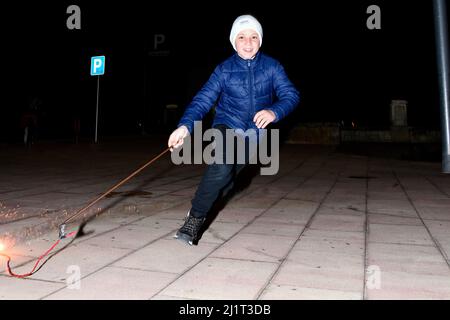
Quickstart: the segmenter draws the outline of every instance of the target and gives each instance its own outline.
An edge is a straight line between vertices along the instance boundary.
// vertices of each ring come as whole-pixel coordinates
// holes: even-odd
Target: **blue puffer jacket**
[[[185,125],[192,134],[194,122],[201,120],[216,103],[216,112],[213,125],[222,124],[234,129],[258,129],[253,121],[254,115],[262,109],[272,110],[276,116],[275,122],[279,121],[294,109],[299,101],[299,94],[295,87],[288,78],[281,64],[276,60],[258,51],[258,53],[253,60],[244,60],[236,53],[216,67],[213,73],[207,82],[195,96],[192,101],[187,107],[177,127]]]

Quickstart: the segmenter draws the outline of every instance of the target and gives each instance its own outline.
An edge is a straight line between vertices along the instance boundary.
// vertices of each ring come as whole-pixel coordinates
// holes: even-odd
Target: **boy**
[[[168,145],[172,150],[182,145],[185,137],[192,133],[195,121],[200,121],[217,102],[213,126],[225,136],[226,130],[236,130],[236,132],[245,132],[249,129],[257,130],[266,128],[270,123],[278,121],[292,111],[297,105],[299,101],[299,93],[289,79],[280,63],[274,59],[259,52],[262,42],[263,32],[260,23],[252,15],[241,15],[234,21],[230,34],[230,41],[236,53],[232,56],[217,66],[208,81],[196,95],[186,109],[183,116],[179,122],[178,127],[169,137]],[[221,164],[215,163],[208,165],[192,202],[192,208],[188,213],[184,224],[175,235],[176,238],[190,245],[194,244],[208,213],[219,196],[223,196],[232,188],[235,177],[244,166],[234,163],[225,162]],[[247,147],[245,153],[246,164],[250,157]],[[274,94],[277,99],[273,99]],[[225,142],[220,145],[225,146]]]

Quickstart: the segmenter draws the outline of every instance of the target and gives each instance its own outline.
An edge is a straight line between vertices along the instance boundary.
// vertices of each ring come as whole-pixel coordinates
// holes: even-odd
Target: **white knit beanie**
[[[263,32],[261,24],[260,24],[256,18],[250,15],[242,15],[238,17],[237,17],[232,26],[232,28],[230,34],[230,41],[234,49],[235,50],[236,50],[235,43],[237,35],[243,30],[247,29],[251,29],[257,32],[260,40],[260,47],[262,44],[262,40]]]

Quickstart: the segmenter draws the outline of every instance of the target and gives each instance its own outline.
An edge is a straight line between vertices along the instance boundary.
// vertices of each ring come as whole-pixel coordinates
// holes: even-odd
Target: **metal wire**
[[[119,187],[126,183],[128,181],[151,164],[161,157],[170,150],[170,147],[166,149],[158,155],[153,158],[132,173],[128,176],[113,186],[101,195],[92,201],[87,205],[79,210],[71,216],[66,219],[59,227],[63,226],[74,219],[78,216],[80,215],[99,201],[115,190]]]

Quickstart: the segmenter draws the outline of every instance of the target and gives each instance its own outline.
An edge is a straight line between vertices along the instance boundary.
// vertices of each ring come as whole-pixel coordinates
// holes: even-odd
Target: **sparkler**
[[[14,237],[8,234],[7,234],[3,236],[0,236],[0,252],[3,252],[12,247],[16,244],[15,243]]]

